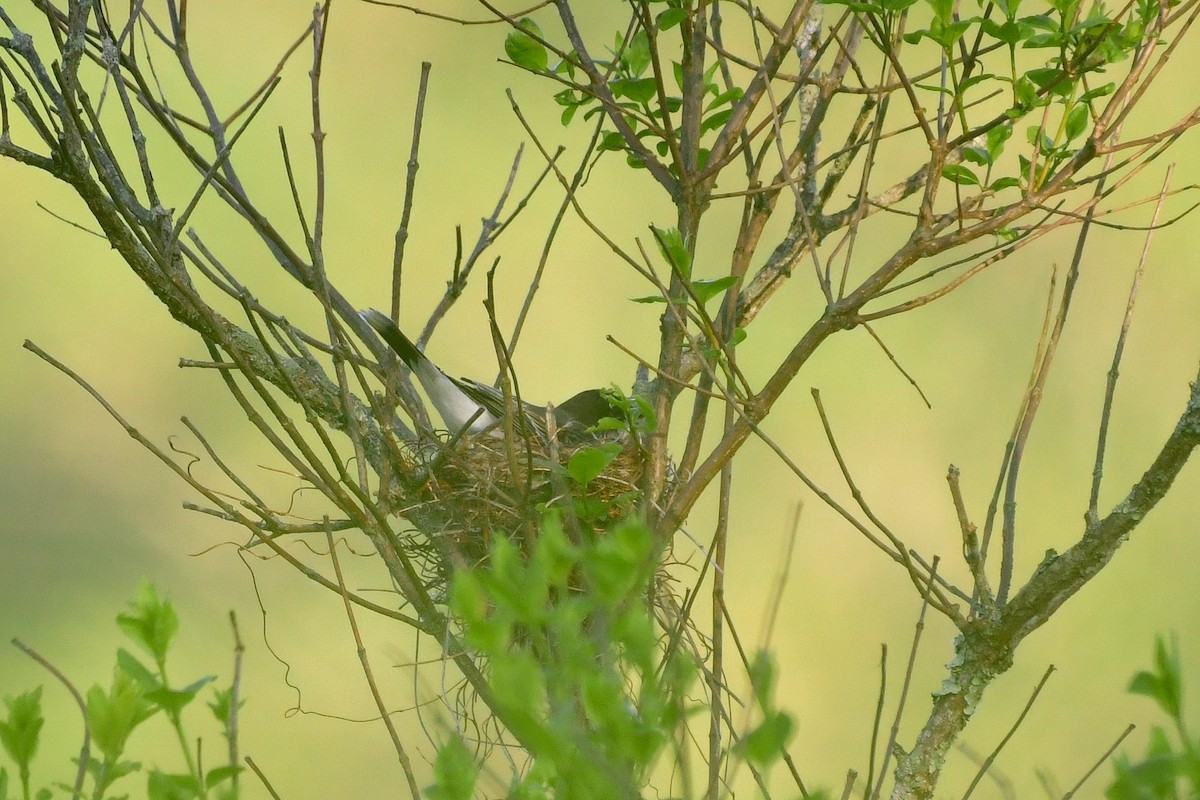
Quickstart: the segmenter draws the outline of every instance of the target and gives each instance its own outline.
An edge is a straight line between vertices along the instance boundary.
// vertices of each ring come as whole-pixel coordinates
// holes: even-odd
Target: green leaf
[[[627,520],[616,525],[599,541],[584,560],[584,571],[589,584],[596,592],[597,597],[610,606],[614,606],[627,598],[634,589],[642,585],[650,567],[650,556],[653,550],[653,540],[649,530],[645,524],[636,520]]]
[[[1045,153],[1051,153],[1056,149],[1055,142],[1043,128],[1039,126],[1029,126],[1026,130],[1026,141],[1032,146],[1036,147]]]
[[[30,764],[38,748],[40,732],[44,724],[40,703],[43,688],[39,686],[15,697],[5,696],[4,702],[8,712],[6,719],[0,721],[0,743],[9,756],[16,764],[21,775],[27,778]],[[0,797],[7,797],[6,792],[0,791]]]
[[[943,167],[942,172],[943,177],[956,184],[963,185],[980,185],[980,180],[970,168],[962,164],[948,164]]]
[[[638,103],[647,103],[655,97],[657,92],[657,81],[653,78],[620,78],[612,80],[609,84],[615,98],[626,97]]]
[[[465,640],[474,648],[484,653],[506,652],[511,642],[513,633],[513,616],[508,609],[495,609],[479,571],[469,570],[455,570],[452,584],[450,604],[452,610],[462,618],[466,633]]]
[[[587,431],[591,432],[599,432],[623,430],[627,429],[627,424],[620,419],[613,417],[603,417]]]
[[[997,0],[997,5],[1004,14],[1007,19],[1014,19],[1019,8],[1020,0]]]
[[[120,628],[132,639],[150,653],[161,671],[165,662],[168,648],[179,627],[179,620],[172,604],[167,600],[158,596],[155,587],[144,579],[140,584],[137,596],[130,604],[128,612],[118,615],[117,622]]]
[[[657,636],[653,619],[645,607],[631,605],[618,615],[612,626],[611,633],[613,641],[621,645],[623,657],[635,664],[645,674],[653,673],[657,665],[657,653],[656,648]]]
[[[622,443],[610,442],[595,446],[583,448],[575,452],[568,461],[567,469],[569,474],[578,486],[586,486],[603,472],[622,451]]]
[[[665,31],[679,24],[687,17],[688,11],[681,7],[679,8],[671,8],[659,14],[657,18],[658,27],[660,31]]]
[[[120,757],[129,736],[135,728],[155,713],[155,709],[143,696],[140,686],[122,668],[114,669],[114,676],[111,688],[107,693],[99,686],[94,687],[87,693],[87,716],[89,728],[96,746],[109,762],[114,762]]]
[[[945,21],[935,19],[931,25],[929,37],[939,43],[945,51],[951,49],[972,25],[973,20]]]
[[[431,800],[471,800],[478,775],[478,767],[472,754],[460,737],[455,736],[439,748],[434,764],[434,783],[425,789],[425,796]]]
[[[699,279],[691,282],[692,289],[701,304],[705,304],[711,299],[719,295],[738,281],[737,276],[726,276],[715,279]]]
[[[733,109],[725,109],[712,114],[701,122],[701,133],[713,130],[720,129],[732,117]]]
[[[950,97],[954,95],[954,91],[952,87],[926,83],[915,83],[917,87],[930,92],[939,93]],[[920,37],[918,35],[911,43],[916,43],[919,41]]]
[[[501,535],[493,540],[490,552],[490,573],[485,572],[486,584],[492,595],[497,596],[507,593],[510,597],[500,599],[511,599],[511,588],[520,585],[525,577],[525,561],[517,547],[509,537]]]
[[[1053,33],[1031,35],[1025,38],[1023,47],[1028,49],[1045,48],[1056,48],[1061,49],[1065,43],[1065,38],[1062,33],[1057,31]]]
[[[1094,99],[1111,94],[1115,91],[1116,85],[1112,81],[1101,86],[1091,89],[1080,96],[1079,102],[1086,103]]]
[[[709,111],[724,105],[733,103],[740,99],[744,93],[743,89],[739,87],[735,87],[717,95],[706,105],[705,110]]]
[[[489,607],[489,600],[485,589],[475,572],[471,570],[455,570],[450,597],[450,608],[457,615],[462,617],[464,626],[468,629],[486,619]]]
[[[992,163],[992,157],[986,148],[976,145],[967,145],[962,148],[963,159],[968,162],[983,166],[986,166]]]
[[[621,54],[621,64],[630,75],[639,76],[645,72],[651,62],[651,54],[648,35],[645,30],[640,30],[635,33]]]
[[[999,125],[990,129],[986,134],[987,150],[991,157],[992,163],[1002,153],[1004,145],[1011,136],[1013,132],[1013,125],[1005,124],[1007,125]]]
[[[1182,704],[1182,683],[1177,650],[1173,646],[1170,651],[1161,636],[1156,641],[1155,663],[1157,668],[1155,673],[1143,671],[1136,674],[1129,687],[1129,693],[1147,696],[1153,699],[1168,716],[1175,720],[1180,719]]]
[[[504,48],[507,55],[513,63],[523,68],[537,72],[542,72],[546,70],[548,63],[548,55],[546,47],[538,40],[544,38],[538,25],[530,18],[526,17],[519,21],[518,28],[511,31],[505,39]]]
[[[1060,26],[1058,22],[1046,14],[1040,14],[1020,18],[1019,22],[1024,25],[1036,30],[1041,30],[1049,32],[1060,32]]]
[[[161,682],[157,676],[137,659],[134,655],[124,648],[119,648],[117,654],[117,666],[138,683],[143,691],[150,691],[161,687]]]
[[[562,526],[560,513],[556,509],[552,509],[543,519],[533,558],[542,565],[550,583],[556,586],[562,586],[566,584],[580,557],[580,549],[569,541]]]
[[[556,104],[567,107],[575,107],[584,104],[585,101],[572,89],[565,89],[554,94],[553,98]]]
[[[215,679],[215,676],[207,676],[182,689],[171,689],[165,686],[146,693],[146,698],[157,705],[172,716],[177,716],[186,706],[192,702],[201,688]]]
[[[233,687],[223,689],[214,687],[213,699],[206,704],[218,721],[224,726],[228,726],[233,714]],[[241,709],[245,704],[245,699],[240,699],[236,708]]]
[[[492,662],[492,684],[497,700],[514,709],[523,709],[532,712],[544,706],[546,694],[546,687],[537,662],[531,654],[522,650],[515,650],[505,653],[497,653]]]
[[[142,763],[134,761],[104,762],[90,756],[87,769],[96,781],[97,785],[109,786],[125,776],[142,770]],[[128,800],[126,794],[112,800]]]
[[[657,428],[655,411],[650,403],[646,398],[639,396],[634,396],[633,399],[638,408],[642,420],[646,426],[646,432],[651,432]]]
[[[218,786],[222,783],[230,780],[235,776],[244,771],[243,768],[232,765],[223,765],[209,770],[205,776],[205,786],[210,789]]]
[[[1132,765],[1126,755],[1119,756],[1114,762],[1116,778],[1104,794],[1111,800],[1165,800],[1179,796],[1174,789],[1179,772],[1179,757],[1174,753],[1166,734],[1160,726],[1154,725],[1151,730],[1146,758]]]
[[[569,78],[574,79],[576,68],[577,54],[572,50],[554,66],[553,73],[560,75],[565,75]]]
[[[748,761],[761,765],[767,765],[781,754],[793,731],[792,719],[783,711],[776,711],[767,715],[766,719],[746,736],[739,748]]]
[[[652,226],[652,230],[659,248],[660,252],[672,268],[672,271],[685,277],[691,274],[691,256],[685,244],[681,232],[676,228],[663,229]]]
[[[194,776],[186,774],[168,774],[152,769],[147,776],[147,795],[150,800],[193,800],[200,795],[198,783]]]
[[[597,146],[598,152],[613,151],[618,151],[624,149],[625,145],[624,139],[620,133],[610,131],[603,134],[600,141]]]
[[[970,77],[966,80],[961,82],[958,86],[957,91],[959,95],[965,95],[968,90],[979,84],[990,81],[996,80],[996,76],[990,73],[985,72],[981,72]]]
[[[1068,112],[1064,128],[1065,135],[1068,141],[1072,140],[1079,136],[1086,128],[1090,119],[1088,107],[1081,103],[1076,105]]]
[[[766,710],[770,707],[774,690],[776,671],[774,663],[769,652],[765,650],[758,650],[750,666],[749,675],[756,701],[761,709]]]
[[[1022,38],[1022,27],[1015,21],[1010,19],[1002,23],[991,20],[984,20],[982,27],[985,32],[1000,42],[1014,47]]]
[[[1022,76],[1014,85],[1014,94],[1019,105],[1026,110],[1037,106],[1040,100],[1038,95],[1036,86],[1029,76]]]
[[[1054,94],[1067,95],[1072,91],[1072,82],[1065,71],[1056,67],[1030,69],[1025,75],[1042,91]]]

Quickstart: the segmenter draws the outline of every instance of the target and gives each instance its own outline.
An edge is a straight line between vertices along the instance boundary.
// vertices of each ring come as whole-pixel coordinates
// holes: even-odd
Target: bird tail
[[[388,345],[398,354],[401,359],[410,369],[414,369],[425,357],[401,331],[390,317],[375,309],[367,309],[359,312],[363,319],[378,332]]]

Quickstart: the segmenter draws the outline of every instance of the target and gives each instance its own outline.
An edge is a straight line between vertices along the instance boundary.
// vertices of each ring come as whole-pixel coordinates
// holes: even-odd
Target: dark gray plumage
[[[465,429],[473,433],[496,429],[504,414],[504,395],[494,387],[466,378],[452,378],[442,371],[411,342],[388,316],[374,308],[359,312],[364,320],[374,328],[417,378],[450,432],[456,434]],[[578,393],[554,409],[555,422],[560,431],[576,436],[593,426],[602,418],[613,414],[600,389],[590,389]],[[544,407],[522,402],[522,421],[541,438],[548,438]]]

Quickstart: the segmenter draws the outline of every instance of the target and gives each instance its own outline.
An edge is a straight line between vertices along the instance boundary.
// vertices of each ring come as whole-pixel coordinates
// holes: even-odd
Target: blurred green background
[[[239,558],[240,531],[180,507],[192,494],[74,385],[20,347],[27,337],[83,374],[149,439],[196,450],[178,417],[186,415],[282,509],[297,483],[242,420],[213,373],[177,369],[179,357],[206,358],[197,338],[174,323],[101,240],[55,219],[35,204],[90,227],[80,201],[33,169],[0,161],[0,464],[0,634],[23,638],[83,687],[108,682],[113,652],[125,644],[112,620],[145,575],[176,601],[184,623],[172,678],[181,682],[215,671],[227,681],[232,657],[227,611],[236,609],[247,644],[243,744],[286,798],[401,795],[401,774],[362,679],[339,601],[278,563]],[[498,197],[523,134],[503,93],[509,87],[545,142],[566,144],[573,165],[587,131],[559,126],[548,86],[499,62],[505,31],[496,26],[462,26],[348,1],[334,7],[323,78],[329,200],[326,259],[330,276],[356,305],[385,307],[420,61],[433,61],[403,309],[414,330],[442,294],[453,258],[455,224],[470,247]],[[857,479],[876,511],[925,556],[942,555],[942,573],[964,582],[959,539],[945,482],[947,465],[958,464],[973,518],[981,523],[1036,345],[1051,267],[1067,268],[1072,240],[1070,231],[1027,249],[933,306],[879,323],[877,330],[934,403],[930,411],[862,331],[836,336],[804,371],[764,427],[823,487],[846,500],[807,389],[819,387]],[[792,752],[808,786],[838,787],[850,766],[864,772],[883,642],[890,647],[890,709],[920,605],[904,574],[809,495],[765,446],[752,441],[744,450],[736,480],[727,587],[744,640],[754,644],[786,568],[780,615],[771,640],[782,669],[781,703],[800,721]],[[1148,664],[1155,633],[1178,630],[1193,687],[1200,643],[1200,468],[1194,463],[1103,574],[1021,647],[1016,666],[992,687],[964,741],[987,753],[1013,721],[1047,664],[1059,669],[996,769],[1031,797],[1041,770],[1065,791],[1132,720],[1142,728],[1128,743],[1139,750],[1154,709],[1123,692],[1132,672]],[[1074,308],[1022,473],[1017,580],[1023,580],[1050,546],[1061,550],[1078,536],[1086,503],[1102,390],[1142,233],[1100,229],[1089,244]],[[631,382],[634,367],[605,334],[649,357],[657,343],[658,308],[627,301],[650,291],[575,219],[567,217],[517,361],[526,397],[560,399],[590,385]],[[1101,505],[1106,510],[1140,476],[1179,416],[1200,350],[1200,280],[1191,218],[1157,233],[1122,369]],[[262,81],[310,18],[307,3],[192,4],[192,53],[220,108],[231,109]],[[285,127],[311,210],[307,54],[303,48],[234,159],[251,191],[299,245],[273,128]],[[671,226],[674,214],[644,174],[628,171],[615,154],[596,169],[582,195],[588,214],[627,247],[651,225]],[[313,306],[215,202],[204,202],[192,224],[259,297],[302,324],[314,322]],[[759,387],[817,311],[811,275],[800,271],[755,323],[739,354],[744,372]],[[497,249],[501,320],[513,321],[560,195],[550,186],[539,193]],[[429,352],[454,374],[489,376],[494,370],[478,279],[433,338]],[[406,706],[414,681],[436,693],[437,667],[413,675],[414,646],[407,632],[368,622],[370,655],[394,707]],[[1197,98],[1197,49],[1184,47],[1143,106],[1139,130],[1166,126]],[[932,617],[924,634],[901,743],[910,743],[950,655],[951,625]],[[49,729],[35,781],[66,777],[80,722],[59,686],[46,686]],[[715,272],[726,258],[742,205],[731,200],[710,213],[696,268]],[[1196,182],[1194,132],[1133,182],[1126,199],[1155,193],[1168,161],[1178,162],[1175,186]],[[0,650],[0,692],[10,693],[53,680],[13,648]],[[185,206],[198,177],[168,159],[159,172],[176,209]],[[954,753],[939,794],[956,797],[976,768],[968,755]],[[412,713],[398,719],[424,775],[432,750]],[[543,167],[534,147],[525,146],[517,194]],[[855,262],[873,264],[886,240],[858,242]],[[703,503],[688,526],[704,542],[713,523]],[[803,504],[790,564],[783,564],[798,504]],[[675,552],[698,567],[702,556],[681,538]],[[1144,226],[1151,212],[1141,207],[1115,221]],[[1105,766],[1083,794],[1098,796],[1111,771]],[[479,17],[464,1],[437,10]],[[178,755],[163,748],[160,766],[170,769]],[[150,730],[130,750],[156,746]],[[1000,796],[988,782],[974,796]]]

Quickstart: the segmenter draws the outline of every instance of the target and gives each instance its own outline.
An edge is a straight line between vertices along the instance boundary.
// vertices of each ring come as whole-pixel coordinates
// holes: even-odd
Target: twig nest
[[[596,535],[635,510],[641,498],[640,483],[645,464],[645,453],[631,435],[618,438],[589,437],[584,440],[547,443],[533,437],[508,440],[488,433],[461,436],[457,441],[427,440],[414,451],[415,466],[429,476],[418,500],[445,522],[441,530],[429,535],[441,557],[433,557],[433,570],[443,581],[453,566],[471,566],[485,559],[494,536],[505,535],[522,547],[547,507],[559,507],[565,517],[573,517],[581,534]]]

